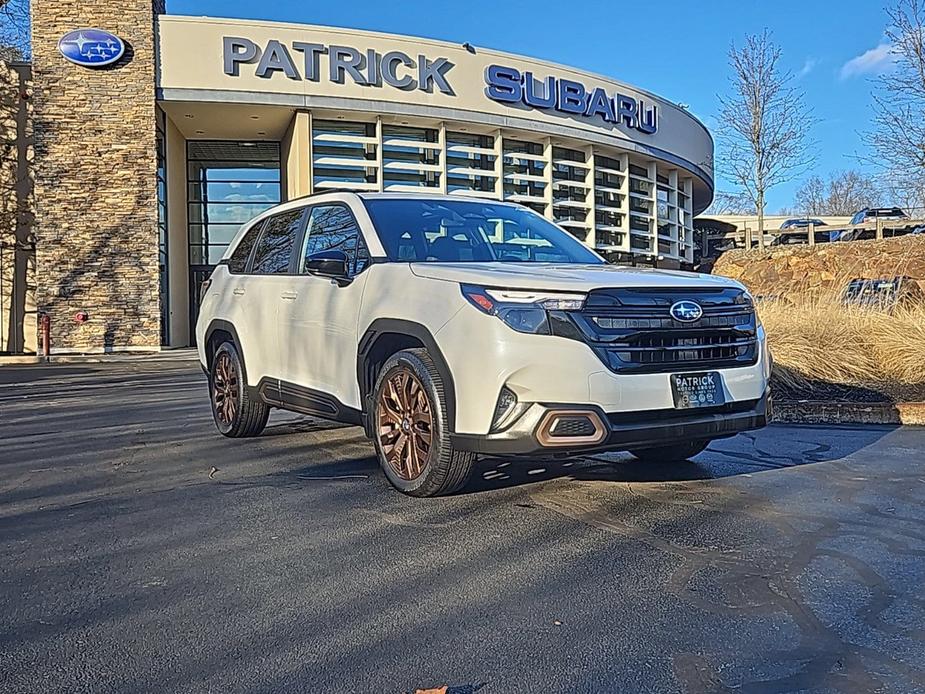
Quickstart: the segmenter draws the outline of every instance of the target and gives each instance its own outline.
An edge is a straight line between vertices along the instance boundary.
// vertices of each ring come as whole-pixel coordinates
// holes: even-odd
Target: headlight
[[[756,324],[757,328],[761,326],[761,322],[757,304],[754,296],[748,290],[743,287],[741,293],[735,297],[735,304],[751,308],[755,315]]]
[[[578,311],[584,307],[585,294],[528,291],[484,288],[472,285],[461,285],[462,294],[471,304],[484,313],[496,316],[517,332],[536,334],[550,334],[547,311]]]

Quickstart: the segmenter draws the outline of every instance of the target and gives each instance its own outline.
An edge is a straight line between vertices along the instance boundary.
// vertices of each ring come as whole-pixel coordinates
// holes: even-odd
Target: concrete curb
[[[161,362],[194,362],[198,360],[198,355],[196,349],[178,349],[174,350],[155,352],[134,352],[87,354],[69,354],[53,355],[47,360],[43,357],[32,355],[0,356],[0,369],[4,366],[29,365],[43,365],[93,363],[112,363]]]
[[[893,425],[925,425],[925,402],[897,403],[857,403],[822,401],[781,401],[775,400],[773,404],[774,411],[773,421],[786,423],[809,424],[870,424]]]

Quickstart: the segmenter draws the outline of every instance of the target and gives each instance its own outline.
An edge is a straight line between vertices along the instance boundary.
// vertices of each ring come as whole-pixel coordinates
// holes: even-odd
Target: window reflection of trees
[[[255,254],[252,272],[264,274],[277,274],[287,272],[292,249],[302,214],[302,210],[295,210],[270,217],[266,224]]]
[[[353,216],[347,208],[340,205],[313,207],[309,227],[309,232],[303,255],[305,259],[314,254],[322,251],[341,250],[348,256],[351,275],[361,272],[368,263],[368,253],[359,237],[359,230]]]

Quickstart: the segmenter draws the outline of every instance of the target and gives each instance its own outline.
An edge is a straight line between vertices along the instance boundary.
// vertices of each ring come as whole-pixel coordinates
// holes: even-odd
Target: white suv
[[[360,425],[374,443],[382,469],[398,490],[418,497],[450,493],[464,485],[477,455],[530,456],[624,449],[643,459],[682,460],[700,453],[710,441],[767,424],[770,358],[751,297],[739,283],[715,276],[612,266],[564,231],[531,210],[515,204],[452,196],[397,194],[324,193],[286,203],[266,212],[242,228],[203,290],[197,333],[199,357],[209,378],[215,424],[224,436],[258,436],[272,406]]]

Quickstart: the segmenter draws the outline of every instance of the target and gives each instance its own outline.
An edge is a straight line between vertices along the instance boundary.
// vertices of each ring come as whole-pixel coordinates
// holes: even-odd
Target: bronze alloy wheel
[[[433,441],[433,415],[430,403],[420,380],[409,368],[401,368],[391,375],[381,391],[378,404],[379,438],[383,454],[388,464],[400,478],[410,481],[418,478],[425,469]]]
[[[213,382],[212,387],[214,408],[217,417],[223,425],[229,426],[234,423],[238,408],[240,382],[236,366],[229,353],[224,351],[217,354],[213,369]]]

